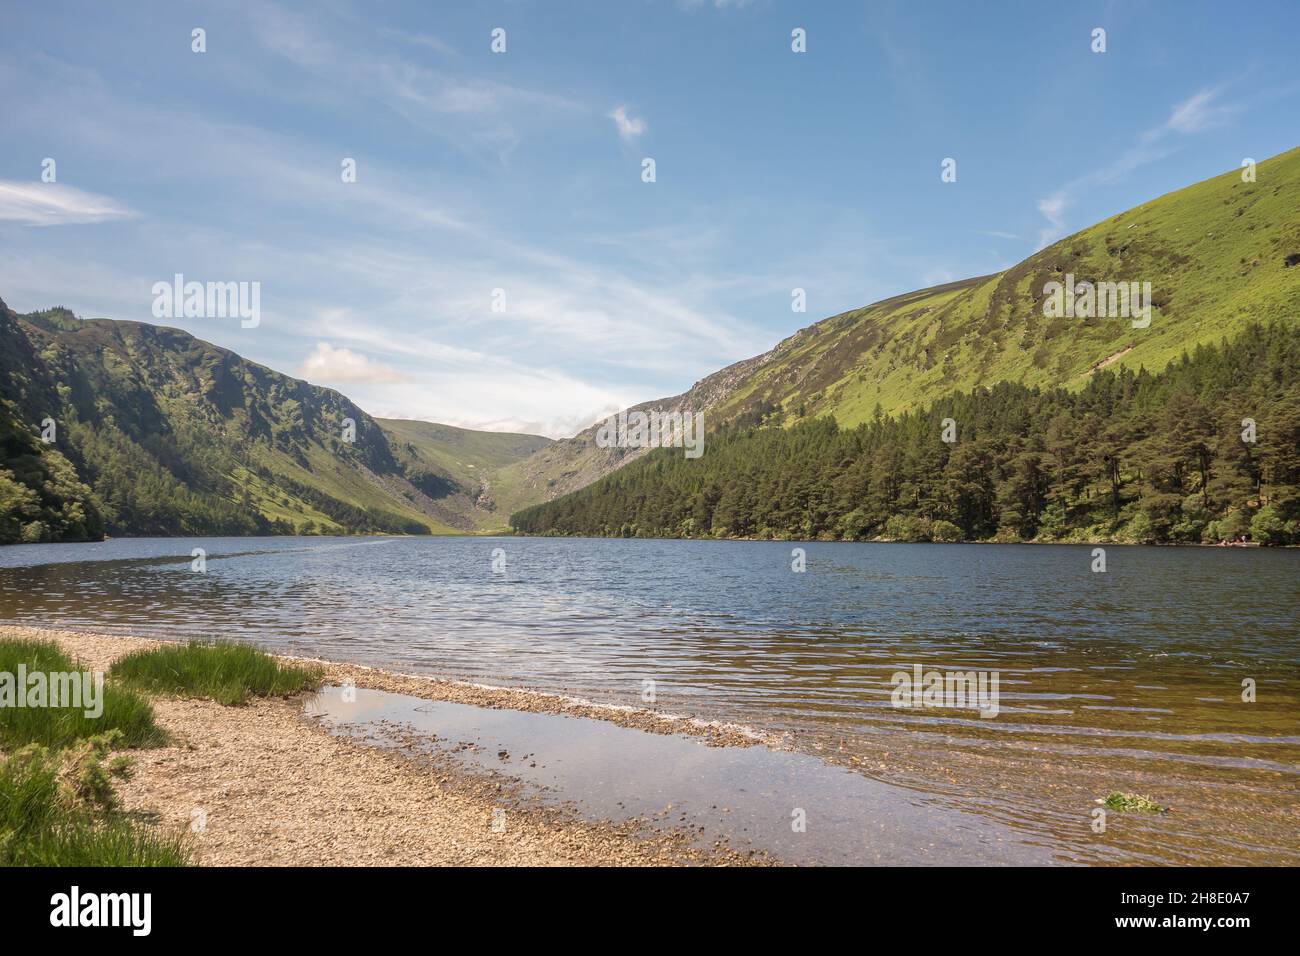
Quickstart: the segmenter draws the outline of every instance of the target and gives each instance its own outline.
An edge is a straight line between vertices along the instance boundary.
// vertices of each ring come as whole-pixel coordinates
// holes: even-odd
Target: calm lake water
[[[1300,551],[1108,547],[1106,573],[1093,573],[1092,547],[864,544],[496,538],[283,538],[279,539],[124,539],[89,545],[18,546],[0,549],[0,619],[9,623],[169,637],[229,637],[252,640],[269,649],[480,681],[573,693],[599,701],[639,705],[650,680],[658,709],[738,721],[786,738],[790,747],[1011,828],[1064,861],[1300,863]],[[891,705],[892,675],[919,666],[925,670],[998,672],[998,714],[986,719],[969,707],[901,709]],[[1173,811],[1157,815],[1110,814],[1104,833],[1095,832],[1095,800],[1115,790],[1145,792]],[[190,570],[194,547],[207,550],[206,573]],[[791,570],[795,546],[806,551],[806,571]],[[1243,702],[1243,681],[1254,681],[1255,702]]]

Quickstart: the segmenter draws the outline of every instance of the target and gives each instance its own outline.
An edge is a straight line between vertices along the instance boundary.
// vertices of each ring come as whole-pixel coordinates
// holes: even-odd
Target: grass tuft
[[[86,716],[87,707],[34,707],[0,706],[0,746],[15,748],[34,743],[56,748],[69,746],[82,739],[116,731],[115,744],[126,747],[158,747],[166,742],[166,734],[155,722],[152,707],[148,699],[135,690],[105,682],[103,689],[103,711],[98,717]],[[25,665],[26,674],[81,672],[87,670],[52,642],[30,639],[7,639],[0,639],[0,674],[12,675],[15,685],[20,664]],[[17,693],[26,690],[15,686]]]
[[[117,803],[114,795],[94,794],[90,800],[83,799],[71,774],[84,775],[84,767],[68,760],[68,753],[56,753],[36,743],[7,756],[0,755],[0,866],[183,866],[192,862],[192,851],[182,834],[163,833],[118,812],[104,810],[103,806]]]
[[[1104,804],[1106,808],[1122,812],[1164,812],[1169,809],[1158,804],[1148,796],[1138,794],[1114,792],[1105,799]]]
[[[252,697],[288,696],[319,686],[321,675],[318,669],[282,664],[269,655],[251,646],[227,641],[197,642],[181,645],[166,645],[133,653],[119,659],[111,669],[112,676],[147,691],[199,698],[209,698],[226,705],[243,705]]]
[[[192,850],[182,834],[166,834],[121,812],[115,782],[130,777],[130,757],[111,754],[115,748],[163,745],[168,735],[155,723],[152,706],[143,693],[111,682],[103,682],[100,715],[86,716],[98,709],[83,697],[79,706],[56,706],[49,690],[57,680],[50,675],[84,673],[88,670],[54,643],[29,639],[0,639],[0,747],[13,752],[0,753],[0,866],[181,866],[191,862]],[[48,693],[42,706],[17,706],[19,698],[30,704],[31,676],[41,675]],[[21,668],[29,679],[17,681]]]

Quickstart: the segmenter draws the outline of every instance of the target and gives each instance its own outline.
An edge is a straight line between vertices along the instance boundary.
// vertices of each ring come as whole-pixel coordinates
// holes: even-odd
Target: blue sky
[[[620,406],[678,393],[715,369],[766,350],[800,326],[899,292],[1009,267],[1045,243],[1157,195],[1298,145],[1300,7],[1293,3],[815,3],[747,1],[250,3],[8,4],[0,12],[0,297],[19,312],[61,304],[84,316],[151,321],[152,285],[182,272],[188,280],[260,282],[262,321],[255,329],[221,317],[167,320],[257,361],[345,392],[372,413],[566,436]],[[793,288],[806,289],[807,314],[791,312]],[[807,53],[791,52],[793,28],[806,29]],[[957,160],[957,182],[941,182],[940,163]],[[1106,53],[1091,52],[1093,28],[1106,29]],[[205,29],[207,53],[191,52],[193,28]],[[506,30],[506,53],[491,52],[492,29]],[[656,160],[656,182],[641,182],[642,158]],[[357,160],[357,182],[342,182],[343,158]],[[40,181],[44,158],[56,160],[57,182]],[[505,312],[492,312],[493,289],[505,290]]]

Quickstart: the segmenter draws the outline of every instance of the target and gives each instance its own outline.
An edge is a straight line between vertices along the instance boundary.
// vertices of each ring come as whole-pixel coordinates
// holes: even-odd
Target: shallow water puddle
[[[1042,864],[1056,862],[1049,847],[1030,842],[1024,834],[981,816],[940,805],[911,790],[880,782],[803,754],[752,747],[710,747],[689,736],[653,734],[594,719],[432,701],[389,692],[355,689],[355,701],[344,701],[341,687],[327,687],[309,701],[305,710],[332,731],[380,746],[416,745],[416,751],[451,754],[475,770],[501,772],[521,781],[530,795],[551,803],[568,803],[591,820],[652,819],[662,825],[689,830],[701,846],[723,840],[737,851],[762,850],[783,862],[802,864]],[[802,833],[795,830],[800,817],[806,822]]]

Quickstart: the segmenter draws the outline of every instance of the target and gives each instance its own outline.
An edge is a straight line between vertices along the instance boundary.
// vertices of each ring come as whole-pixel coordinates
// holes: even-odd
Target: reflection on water
[[[490,538],[138,539],[87,545],[18,546],[0,550],[0,618],[13,623],[168,636],[230,636],[255,640],[268,648],[482,681],[568,691],[605,701],[640,704],[645,680],[653,680],[658,708],[742,720],[789,736],[792,745],[1018,826],[1086,847],[1126,841],[1153,860],[1213,862],[1297,860],[1297,784],[1300,780],[1299,552],[1256,549],[1109,548],[1106,573],[1091,573],[1090,547],[807,544],[807,572],[791,572],[791,545],[782,543]],[[987,669],[1000,672],[1000,714],[990,721],[969,710],[899,710],[890,706],[891,674],[916,665],[939,670]],[[1178,812],[1161,821],[1124,820],[1100,835],[1089,830],[1091,801],[1112,788],[1157,793]],[[207,549],[207,573],[190,572],[192,547]],[[506,549],[505,573],[492,573],[491,551]],[[1241,702],[1245,679],[1256,682],[1257,701]]]
[[[528,784],[530,793],[576,808],[590,820],[650,820],[692,833],[697,844],[706,848],[721,840],[739,852],[758,849],[780,862],[804,865],[951,865],[955,862],[1028,865],[1052,862],[1052,853],[1014,830],[978,815],[925,801],[911,790],[882,783],[803,754],[768,750],[764,747],[710,747],[691,737],[647,733],[595,719],[439,702],[359,688],[345,701],[340,687],[326,687],[306,704],[306,712],[339,733],[379,745],[400,747],[409,752],[453,755],[482,773],[505,773]]]

